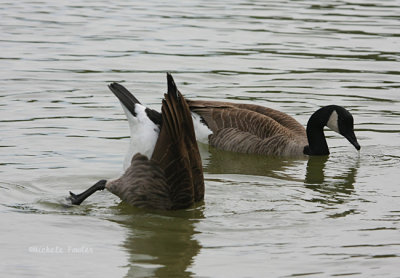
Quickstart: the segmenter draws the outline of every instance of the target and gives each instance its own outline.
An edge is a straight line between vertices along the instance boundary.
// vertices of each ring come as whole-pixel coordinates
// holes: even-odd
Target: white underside
[[[201,122],[201,117],[197,114],[192,112],[192,116],[194,128],[195,129],[196,139],[197,141],[202,143],[207,144],[209,143],[208,138],[212,133],[212,132],[205,124]]]
[[[137,153],[141,153],[149,158],[151,158],[153,152],[157,141],[158,137],[160,131],[157,125],[152,122],[147,116],[145,109],[147,108],[139,104],[135,104],[135,111],[138,116],[134,117],[125,106],[121,103],[129,123],[130,133],[130,142],[129,149],[124,161],[124,171],[130,166],[132,157]]]
[[[151,158],[160,132],[159,127],[148,118],[143,105],[135,104],[135,111],[138,116],[134,117],[125,106],[121,103],[123,109],[128,120],[130,131],[130,141],[129,148],[124,160],[124,171],[130,166],[132,158],[136,153],[140,153],[150,158]],[[198,114],[192,113],[192,117],[196,136],[196,140],[204,144],[208,144],[208,136],[213,133],[205,124],[201,122],[201,118]]]
[[[329,128],[334,131],[338,133],[341,133],[339,132],[338,121],[338,115],[336,111],[334,110],[331,114],[329,119],[326,125]]]

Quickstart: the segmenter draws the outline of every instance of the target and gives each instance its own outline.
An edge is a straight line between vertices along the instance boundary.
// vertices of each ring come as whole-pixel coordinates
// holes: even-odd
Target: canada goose
[[[130,111],[130,127],[135,129],[138,133],[133,139],[138,139],[137,146],[143,147],[144,155],[138,152],[132,157],[130,165],[120,178],[108,181],[101,180],[84,192],[77,195],[70,192],[70,199],[72,203],[78,205],[97,190],[102,190],[106,188],[126,202],[137,207],[169,210],[187,208],[195,202],[203,200],[204,196],[204,181],[201,160],[195,136],[190,110],[184,98],[178,90],[171,75],[167,73],[168,91],[164,96],[161,115],[155,114],[150,110],[141,105],[138,100],[130,94],[126,95],[123,87],[115,83],[111,84],[110,89],[120,98],[124,99],[123,108]]]
[[[242,153],[279,156],[324,155],[328,155],[329,151],[323,130],[324,125],[344,136],[356,149],[361,150],[354,132],[354,122],[352,114],[341,106],[333,105],[322,107],[311,115],[306,128],[288,114],[269,108],[253,104],[242,104],[226,102],[194,100],[186,100],[192,113],[193,122],[197,141],[209,144],[219,149]],[[125,107],[129,106],[129,99],[135,99],[130,92],[118,83],[119,94],[113,91]],[[146,108],[147,117],[159,118],[160,114],[153,110]],[[131,142],[136,142],[136,131],[131,128]],[[128,120],[132,121],[131,110],[124,108]],[[130,161],[130,157],[136,152],[129,150],[125,161]],[[157,125],[153,123],[153,129],[157,130]]]
[[[262,106],[251,104],[240,104],[225,102],[193,100],[187,100],[194,119],[199,119],[203,126],[203,130],[207,127],[209,131],[208,142],[214,147],[228,151],[266,155],[285,156],[314,155],[328,155],[329,151],[323,130],[324,125],[344,136],[356,149],[361,150],[354,133],[352,114],[341,106],[331,105],[320,108],[310,117],[306,129],[292,117],[282,112]],[[205,139],[199,137],[200,141]]]

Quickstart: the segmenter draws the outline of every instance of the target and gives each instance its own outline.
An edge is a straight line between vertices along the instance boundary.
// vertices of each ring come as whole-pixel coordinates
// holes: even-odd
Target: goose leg
[[[67,199],[71,201],[71,203],[75,205],[79,205],[87,198],[94,193],[99,190],[104,190],[107,181],[105,180],[100,180],[95,184],[85,191],[79,194],[75,194],[69,191],[70,195]]]

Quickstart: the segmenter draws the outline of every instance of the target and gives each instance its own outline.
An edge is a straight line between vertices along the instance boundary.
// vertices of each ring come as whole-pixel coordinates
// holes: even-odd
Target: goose
[[[293,157],[308,155],[329,155],[329,150],[323,130],[325,126],[345,137],[357,150],[361,149],[354,132],[354,120],[352,114],[342,106],[334,105],[324,106],[312,114],[305,129],[297,120],[285,113],[274,109],[254,104],[224,102],[186,99],[192,115],[197,141],[204,143],[223,150],[242,153],[276,156]],[[129,106],[130,100],[135,98],[123,85],[118,84],[118,91],[113,91],[121,102],[123,107]],[[158,118],[158,112],[147,108],[146,112],[149,117]],[[131,148],[126,157],[125,161],[129,161],[133,154],[132,149],[134,144],[131,144]],[[131,141],[135,142],[136,131],[131,128]],[[129,121],[132,117],[130,110],[124,108]],[[156,123],[153,129],[157,129]]]
[[[323,130],[325,126],[345,137],[357,150],[361,149],[354,132],[354,122],[352,114],[343,107],[336,105],[330,105],[322,107],[312,114],[308,121],[306,129],[297,121],[286,113],[259,105],[212,101],[192,100],[187,100],[193,117],[197,121],[198,125],[202,125],[202,132],[198,134],[207,134],[203,131],[208,128],[208,136],[198,140],[208,140],[209,144],[219,149],[234,152],[276,156],[329,155],[329,150]]]
[[[191,114],[185,99],[179,91],[171,75],[167,72],[168,90],[163,99],[161,113],[156,112],[141,105],[139,101],[130,94],[126,94],[125,89],[115,82],[108,87],[120,98],[124,100],[123,105],[124,110],[129,111],[130,128],[137,132],[132,140],[137,140],[136,145],[139,151],[132,156],[130,165],[120,178],[113,180],[100,180],[81,194],[75,194],[71,192],[69,198],[72,204],[79,205],[88,197],[97,191],[107,189],[125,202],[135,207],[166,210],[171,210],[188,208],[196,202],[203,200],[204,196],[204,180],[201,160],[194,131]]]

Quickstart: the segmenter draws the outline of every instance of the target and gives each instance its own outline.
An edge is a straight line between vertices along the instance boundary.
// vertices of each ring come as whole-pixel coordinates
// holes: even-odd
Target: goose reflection
[[[268,156],[264,156],[253,154],[245,154],[221,150],[207,145],[199,144],[199,149],[203,162],[204,172],[211,174],[237,174],[244,175],[265,176],[289,180],[301,181],[301,179],[296,170],[295,172],[289,170],[298,166],[303,167],[307,158],[285,158]]]
[[[326,165],[327,159],[328,161],[328,156],[313,156],[308,159],[307,164],[305,180],[306,187],[308,185],[318,184],[322,184],[325,180],[324,169]]]
[[[307,158],[296,158],[290,159],[278,157],[270,157],[255,155],[243,154],[219,150],[212,147],[206,150],[204,146],[200,144],[199,149],[203,159],[204,171],[210,174],[240,174],[247,175],[264,176],[303,183],[305,187],[318,193],[318,195],[307,201],[329,204],[342,203],[353,193],[359,166],[359,157],[353,164],[353,160],[345,160],[345,162],[337,161],[338,157],[322,156],[311,156]]]
[[[192,277],[193,273],[190,271],[190,267],[198,253],[200,252],[201,246],[194,236],[196,233],[195,226],[203,217],[203,207],[198,207],[184,210],[161,212],[154,213],[128,206],[122,203],[118,206],[118,210],[123,214],[120,220],[111,219],[127,229],[127,236],[122,245],[127,251],[129,255],[129,270],[125,277]]]
[[[310,201],[328,204],[333,203],[343,203],[347,198],[350,195],[354,192],[354,185],[356,181],[357,171],[359,167],[359,159],[354,162],[354,164],[341,173],[332,175],[325,173],[325,169],[330,169],[327,166],[328,156],[321,157],[310,157],[307,163],[307,168],[304,182],[304,186],[318,193],[323,194],[323,198],[314,198]],[[335,167],[335,170],[340,170],[340,167]],[[336,164],[338,162],[330,162]]]

